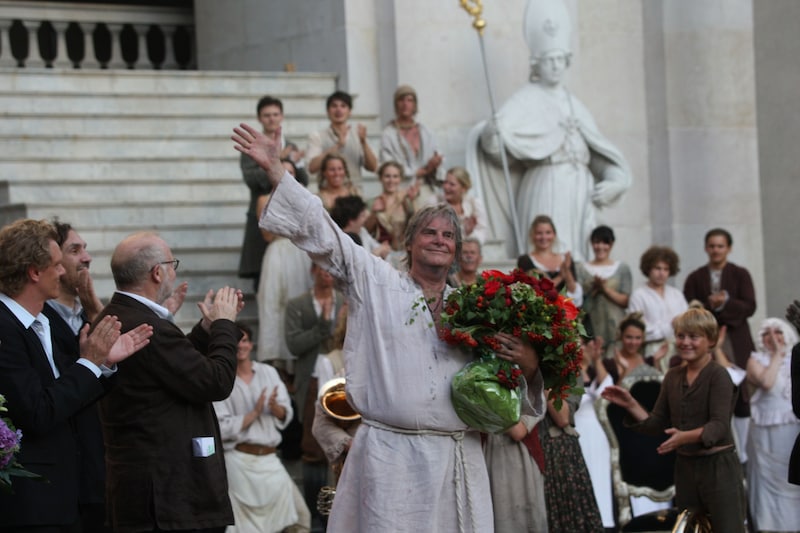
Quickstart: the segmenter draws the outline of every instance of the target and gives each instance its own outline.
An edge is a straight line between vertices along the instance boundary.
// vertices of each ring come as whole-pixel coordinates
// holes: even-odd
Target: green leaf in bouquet
[[[453,405],[457,414],[461,420],[471,427],[487,433],[500,433],[506,430],[519,421],[521,408],[521,397],[518,389],[509,389],[500,383],[496,374],[499,367],[499,362],[490,360],[477,360],[468,364],[454,376],[451,388],[451,396]]]

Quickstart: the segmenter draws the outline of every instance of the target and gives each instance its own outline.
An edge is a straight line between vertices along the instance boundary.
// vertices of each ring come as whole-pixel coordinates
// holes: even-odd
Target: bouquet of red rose
[[[571,300],[559,293],[549,279],[539,279],[517,269],[509,274],[494,270],[484,271],[476,283],[458,288],[449,295],[442,316],[440,335],[446,342],[473,350],[478,358],[464,367],[453,379],[451,394],[454,407],[460,418],[470,426],[486,432],[499,433],[509,428],[519,420],[521,401],[520,386],[522,382],[522,371],[516,366],[493,355],[499,344],[494,334],[501,332],[526,340],[534,347],[538,355],[545,388],[559,407],[564,397],[573,392],[579,392],[578,381],[582,352],[579,336],[586,333],[578,319],[579,312]]]

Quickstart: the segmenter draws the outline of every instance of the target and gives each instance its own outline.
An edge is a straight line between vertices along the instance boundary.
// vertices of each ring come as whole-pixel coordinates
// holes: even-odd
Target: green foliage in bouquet
[[[495,358],[477,360],[469,363],[454,376],[451,386],[451,398],[456,412],[460,419],[471,427],[490,433],[502,433],[520,420],[521,398],[519,386],[511,387],[503,380],[502,368],[509,364],[505,361]]]

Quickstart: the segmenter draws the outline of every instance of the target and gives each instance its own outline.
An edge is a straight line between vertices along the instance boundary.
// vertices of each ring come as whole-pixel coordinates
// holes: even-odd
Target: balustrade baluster
[[[123,25],[121,24],[115,24],[109,23],[107,26],[111,34],[111,53],[108,65],[108,69],[123,69],[127,67],[122,57],[121,48],[120,35]]]
[[[95,69],[169,69],[196,68],[194,44],[185,42],[188,35],[193,31],[192,9],[159,7],[144,11],[133,7],[120,7],[108,11],[88,4],[74,4],[79,7],[61,8],[54,2],[7,2],[0,0],[0,68],[41,68],[45,67]],[[175,38],[180,39],[176,48]]]
[[[100,67],[99,63],[96,57],[96,53],[94,45],[93,32],[95,28],[95,24],[87,22],[79,24],[83,35],[84,47],[84,55],[83,60],[80,66],[83,69],[90,68],[94,69]]]
[[[134,24],[133,27],[137,35],[137,41],[138,53],[137,62],[134,67],[136,69],[148,69],[153,68],[149,59],[147,40],[147,32],[150,26],[142,24]]]
[[[66,38],[66,31],[69,23],[65,21],[51,22],[51,23],[56,33],[56,44],[55,57],[52,63],[55,68],[70,68],[72,65],[68,56]]]
[[[164,60],[161,69],[175,69],[179,68],[175,55],[174,38],[176,27],[177,26],[162,24],[161,29],[164,36],[164,49],[165,53]]]
[[[0,20],[0,68],[8,68],[16,66],[16,60],[14,59],[12,54],[9,33],[12,20]]]
[[[41,24],[39,21],[30,21],[22,20],[21,22],[27,31],[29,47],[28,48],[28,55],[24,62],[24,66],[28,68],[40,67],[44,67],[45,63],[41,56],[38,39],[38,30]]]

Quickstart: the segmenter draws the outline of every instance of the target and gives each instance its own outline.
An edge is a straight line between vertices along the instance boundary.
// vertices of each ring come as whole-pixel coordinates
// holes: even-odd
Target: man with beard
[[[56,231],[58,244],[62,253],[61,264],[65,272],[60,276],[60,288],[58,297],[47,301],[42,312],[49,319],[53,342],[66,355],[73,361],[78,359],[80,353],[79,342],[79,333],[85,324],[95,318],[102,308],[102,304],[94,291],[89,269],[92,259],[87,249],[87,244],[69,224],[53,219],[52,223]],[[109,531],[105,526],[105,472],[103,439],[97,404],[91,403],[74,416],[76,435],[80,452],[79,477],[79,499],[80,519],[84,531]]]
[[[172,293],[179,263],[164,240],[154,233],[136,233],[124,239],[112,253],[111,268],[117,290],[100,316],[112,314],[120,318],[123,331],[140,322],[152,324],[154,332],[150,344],[119,367],[115,388],[103,399],[100,406],[106,441],[107,491],[109,521],[115,532],[177,530],[220,531],[233,522],[219,429],[211,402],[225,400],[230,394],[235,380],[237,344],[242,335],[233,322],[241,308],[242,292],[229,287],[209,292],[199,305],[203,318],[187,336],[174,324],[164,303]]]

